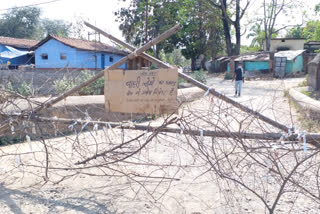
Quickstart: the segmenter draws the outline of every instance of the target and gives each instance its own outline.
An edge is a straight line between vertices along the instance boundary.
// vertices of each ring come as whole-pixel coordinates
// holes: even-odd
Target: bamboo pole
[[[223,131],[203,130],[201,135],[200,131],[201,130],[189,129],[184,129],[183,134],[195,136],[202,136],[224,138],[237,138],[244,139],[273,141],[277,142],[282,137],[282,133],[255,133],[235,132]],[[109,125],[113,128],[129,129],[134,130],[138,130],[152,132],[160,127],[158,126],[153,126],[137,124],[129,123],[101,122],[103,121],[90,121],[88,122],[93,125],[95,124],[104,125],[109,127]],[[74,123],[76,120],[78,126],[83,126],[81,125],[89,121],[83,120],[78,120],[62,118],[51,118],[35,116],[28,118],[24,118],[27,120],[35,120],[41,122],[52,122],[65,124],[69,125]],[[310,133],[306,135],[307,143],[316,147],[316,148],[320,148],[320,134],[316,133]],[[175,133],[180,134],[182,130],[179,128],[166,127],[166,128],[161,129],[161,132],[171,133]],[[297,142],[297,133],[283,140]]]
[[[263,115],[262,114],[247,107],[218,92],[214,89],[209,87],[202,83],[183,73],[179,72],[179,77],[180,77],[205,91],[209,91],[209,93],[230,104],[242,110],[243,111],[253,115],[259,119],[271,125],[280,129],[280,130],[287,131],[287,127],[286,126]]]
[[[179,77],[200,88],[204,90],[204,91],[208,91],[209,89],[209,93],[230,104],[242,110],[242,111],[246,112],[255,116],[259,119],[271,125],[280,129],[280,130],[287,131],[287,127],[286,126],[263,115],[258,112],[251,109],[237,102],[236,102],[230,98],[212,89],[200,82],[181,72],[178,73]],[[135,48],[128,44],[118,39],[98,28],[86,22],[85,21],[85,25],[94,30],[98,32],[117,43],[133,51],[135,50]],[[169,66],[159,60],[156,60],[152,59],[150,61],[159,63],[164,66]],[[144,53],[141,55],[145,58],[150,56]]]
[[[140,48],[131,53],[127,56],[122,58],[118,61],[113,64],[109,67],[100,72],[93,77],[87,81],[71,89],[59,96],[45,103],[41,106],[35,109],[34,112],[37,112],[43,109],[43,108],[47,108],[55,104],[69,96],[94,82],[98,79],[102,77],[103,77],[105,71],[109,70],[113,70],[116,69],[130,59],[134,59],[137,55],[138,56],[153,46],[167,38],[182,28],[182,25],[178,24],[162,34],[150,41],[146,44]]]
[[[124,47],[132,51],[135,51],[135,48],[131,46],[131,45],[124,42],[111,35],[104,31],[100,29],[95,26],[94,26],[87,22],[84,22],[85,25],[90,28],[98,32],[111,40]],[[158,66],[164,68],[171,68],[171,66],[161,61],[160,60],[145,53],[142,53],[141,56],[146,59],[152,62]]]

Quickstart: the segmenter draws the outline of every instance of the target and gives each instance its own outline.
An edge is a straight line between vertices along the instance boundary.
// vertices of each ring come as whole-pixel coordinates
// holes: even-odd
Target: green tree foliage
[[[223,48],[223,29],[222,24],[220,19],[217,15],[218,10],[213,10],[210,6],[208,2],[200,0],[189,0],[183,1],[184,7],[181,8],[180,13],[184,16],[180,21],[183,25],[183,29],[180,34],[181,42],[183,45],[182,53],[187,59],[191,59],[191,64],[192,70],[195,70],[195,63],[197,58],[202,54],[213,58],[217,55],[222,52]],[[204,60],[201,67],[204,68]]]
[[[0,18],[0,36],[4,36],[8,37],[19,38],[38,39],[39,40],[44,38],[48,34],[52,34],[60,36],[66,37],[70,36],[72,29],[72,24],[61,20],[40,19],[41,10],[36,7],[24,7],[22,8],[15,8],[10,10],[6,13]]]
[[[30,38],[30,39],[34,38],[36,34],[37,26],[39,25],[40,17],[41,12],[39,8],[33,7],[25,7],[23,8],[15,8],[10,10],[6,13],[3,16],[0,20],[0,36],[3,36],[19,38]]]
[[[242,47],[241,53],[246,52],[251,51],[249,52],[263,50],[264,46],[265,32],[263,29],[262,22],[257,22],[250,28],[250,32],[247,36],[247,39],[252,38],[252,40],[250,46],[249,48]],[[271,38],[276,38],[278,34],[274,32]]]
[[[303,27],[299,26],[294,27],[290,29],[287,35],[287,37],[298,38],[304,38],[308,40],[309,41],[314,40],[312,41],[316,41],[320,40],[320,21],[316,20],[312,20],[307,22],[306,26]]]
[[[180,49],[175,49],[175,50],[169,53],[165,54],[165,58],[164,60],[168,63],[172,65],[175,65],[183,67],[190,65],[190,60],[186,60],[186,59],[182,54]]]
[[[177,19],[177,11],[179,10],[177,2],[166,0],[131,0],[129,8],[122,8],[117,12],[115,14],[117,17],[116,21],[120,22],[120,29],[127,42],[139,46],[147,42],[146,40],[157,36],[171,27],[176,24]],[[177,41],[177,36],[173,35],[169,40],[172,40],[171,42],[167,42],[168,40],[164,42],[156,45],[154,49],[154,55],[159,59],[161,50],[172,51],[175,47],[173,40],[174,40]]]
[[[320,40],[320,21],[316,20],[312,20],[307,23],[307,25],[303,28],[302,33],[302,37],[307,39],[308,40]]]
[[[153,38],[159,35],[177,23],[183,24],[183,29],[155,47],[154,54],[158,59],[162,50],[166,53],[170,53],[177,48],[181,48],[183,56],[192,61],[192,68],[194,69],[195,61],[201,54],[213,57],[220,53],[223,49],[223,34],[222,25],[216,11],[211,8],[206,0],[131,0],[130,8],[123,8],[116,13],[118,22],[120,22],[120,29],[125,37],[126,41],[138,46],[146,42],[145,38]]]
[[[286,37],[291,38],[303,38],[303,28],[299,25],[297,25],[297,26],[290,29],[289,30],[286,36]]]
[[[249,38],[253,38],[251,42],[250,48],[251,47],[257,47],[257,49],[263,49],[263,40],[265,36],[265,34],[263,30],[262,29],[261,23],[256,23],[250,28],[250,32],[247,36],[248,40]]]
[[[315,12],[318,13],[320,12],[320,3],[316,5],[315,8]]]
[[[41,27],[45,36],[49,34],[57,35],[58,36],[67,37],[70,35],[71,31],[72,24],[64,21],[62,20],[56,20],[45,19],[41,20]]]

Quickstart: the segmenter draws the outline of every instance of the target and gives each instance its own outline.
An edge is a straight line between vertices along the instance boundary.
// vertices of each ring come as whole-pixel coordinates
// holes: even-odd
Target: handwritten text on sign
[[[105,100],[106,110],[110,112],[145,113],[153,114],[172,113],[177,110],[177,86],[178,74],[176,69],[158,69],[156,70],[129,70],[123,71],[117,70],[105,72]]]

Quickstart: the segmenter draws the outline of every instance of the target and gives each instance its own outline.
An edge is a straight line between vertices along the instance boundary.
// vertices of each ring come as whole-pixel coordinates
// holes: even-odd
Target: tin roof
[[[270,40],[306,40],[306,38],[273,38]]]
[[[304,44],[307,45],[305,44],[309,45],[319,45],[320,43],[320,41],[309,41]]]
[[[302,54],[302,53],[306,51],[307,50],[290,50],[286,51],[280,51],[276,53],[275,52],[275,57],[286,57],[288,61],[289,60],[293,60],[298,56]]]
[[[129,54],[127,52],[113,47],[104,43],[79,39],[61,37],[53,35],[48,35],[47,37],[31,48],[34,50],[36,49],[48,41],[52,39],[56,40],[70,47],[82,50],[94,51],[112,53],[121,55],[125,55]]]
[[[10,46],[16,48],[21,48],[28,49],[37,44],[39,42],[36,40],[23,39],[8,37],[4,37],[0,36],[0,44],[7,45],[5,46]]]
[[[249,53],[241,55],[235,58],[234,61],[269,61],[269,52],[258,52],[256,53]],[[293,60],[298,56],[307,50],[289,50],[287,51],[280,51],[276,53],[275,52],[275,57],[286,57],[288,61],[289,60]]]
[[[269,53],[267,52],[258,52],[256,53],[249,53],[242,55],[238,56],[234,61],[268,61],[269,59]]]

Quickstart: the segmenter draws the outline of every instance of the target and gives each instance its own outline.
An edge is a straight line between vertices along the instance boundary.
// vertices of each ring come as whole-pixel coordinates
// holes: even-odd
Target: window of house
[[[48,54],[44,54],[46,53],[42,54],[41,53],[41,58],[44,60],[48,60]]]
[[[113,62],[114,60],[113,56],[110,56],[109,58],[109,62]]]
[[[62,60],[66,60],[67,58],[66,54],[64,53],[60,53],[60,59]]]

